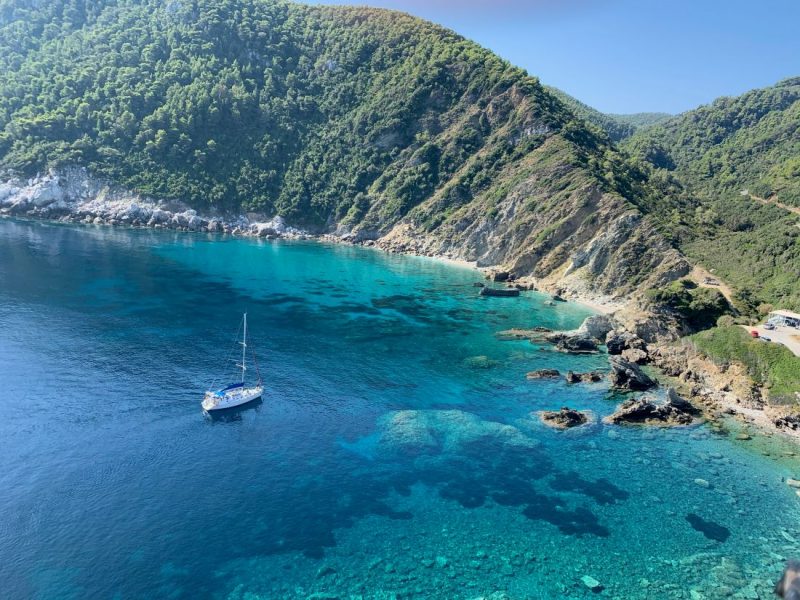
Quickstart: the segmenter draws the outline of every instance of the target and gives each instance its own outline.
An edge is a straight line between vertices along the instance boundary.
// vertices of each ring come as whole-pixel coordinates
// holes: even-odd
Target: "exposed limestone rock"
[[[437,195],[413,209],[401,222],[390,227],[378,242],[382,247],[410,249],[421,254],[446,255],[476,263],[480,266],[503,265],[505,270],[516,275],[537,278],[537,289],[551,289],[562,296],[625,298],[634,292],[663,285],[689,272],[691,266],[658,232],[640,212],[619,196],[605,192],[590,182],[576,186],[573,177],[579,174],[574,166],[552,162],[553,153],[560,150],[560,141],[551,138],[527,155],[524,170],[535,169],[553,177],[525,177],[522,170],[501,198],[491,198],[492,211],[487,210],[489,199],[481,195],[471,198],[433,229],[422,229],[421,223],[428,222],[441,211],[442,198]],[[568,191],[554,199],[552,191],[554,182],[572,183]],[[503,174],[511,180],[513,173]]]
[[[627,350],[638,350],[646,353],[646,343],[640,337],[633,333],[627,331],[613,330],[609,330],[604,337],[608,353],[611,355],[620,355]]]
[[[622,351],[621,356],[624,359],[630,362],[640,364],[644,364],[648,362],[649,356],[647,351],[642,349],[634,348],[630,348]]]
[[[651,398],[643,397],[636,399],[631,399],[622,403],[613,414],[604,419],[605,423],[616,424],[678,425],[687,425],[693,423],[693,415],[697,412],[695,408],[682,399],[677,404],[668,399],[665,403],[659,403]],[[688,404],[688,410],[683,409]]]
[[[145,226],[156,228],[169,228],[189,231],[226,232],[248,235],[300,238],[305,236],[304,232],[287,226],[280,216],[265,222],[257,221],[251,225],[248,217],[243,216],[201,215],[180,201],[161,201],[148,198],[116,188],[109,183],[92,177],[82,168],[67,168],[28,180],[12,179],[0,184],[0,214],[38,218],[57,219],[67,222],[91,223],[101,225]]]
[[[506,271],[496,271],[491,274],[491,280],[495,282],[504,282],[510,279],[510,273]]]
[[[653,307],[640,299],[635,299],[614,313],[614,319],[620,331],[625,331],[641,339],[648,344],[656,344],[672,342],[676,340],[681,336],[687,334],[683,324],[673,312],[654,311]]]
[[[796,430],[800,429],[800,415],[794,414],[789,414],[776,418],[773,422],[778,429],[783,429]]]
[[[605,340],[608,333],[613,329],[614,325],[612,319],[607,315],[593,315],[586,318],[578,329],[577,331],[583,333],[587,336],[599,341]]]
[[[645,374],[637,364],[629,362],[622,358],[617,356],[612,356],[609,360],[611,367],[611,371],[610,378],[612,387],[619,390],[632,391],[643,391],[652,388],[658,384]]]
[[[559,351],[575,354],[595,353],[599,351],[596,343],[591,338],[579,336],[566,336],[559,340],[554,344]]]
[[[678,377],[685,372],[688,367],[689,353],[687,348],[675,346],[659,346],[650,349],[649,356],[651,363],[657,367],[668,376],[674,377]]]
[[[693,415],[699,414],[700,411],[686,399],[680,396],[675,388],[669,387],[667,390],[666,401],[667,405],[672,407],[682,412]]]
[[[585,382],[589,383],[598,382],[603,379],[603,374],[598,371],[594,371],[583,373],[576,373],[572,371],[568,371],[566,375],[566,381],[571,384],[576,383]]]
[[[599,351],[598,345],[595,339],[589,335],[585,330],[577,329],[575,330],[550,332],[541,334],[538,339],[554,344],[560,351],[572,353],[593,353]]]
[[[576,410],[567,407],[563,407],[558,411],[540,411],[538,414],[541,421],[545,424],[558,429],[565,429],[575,427],[589,422],[589,413]]]

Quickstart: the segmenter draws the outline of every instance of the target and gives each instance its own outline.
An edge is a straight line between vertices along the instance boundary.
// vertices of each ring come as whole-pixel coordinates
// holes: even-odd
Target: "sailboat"
[[[202,408],[208,412],[217,411],[240,406],[260,398],[263,392],[263,387],[258,367],[253,354],[253,360],[258,379],[255,385],[249,387],[245,385],[247,350],[247,313],[244,313],[242,322],[243,336],[242,341],[238,342],[242,347],[241,363],[236,365],[241,369],[241,381],[232,383],[221,389],[206,391],[202,403]]]

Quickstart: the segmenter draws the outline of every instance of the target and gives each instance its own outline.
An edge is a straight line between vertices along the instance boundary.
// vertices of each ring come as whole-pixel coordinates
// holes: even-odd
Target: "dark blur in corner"
[[[800,600],[800,561],[796,560],[788,560],[782,577],[776,586],[775,592],[778,596],[787,600]]]

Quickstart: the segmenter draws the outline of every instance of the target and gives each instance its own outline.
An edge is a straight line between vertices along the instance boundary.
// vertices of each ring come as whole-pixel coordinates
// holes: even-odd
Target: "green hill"
[[[724,98],[640,132],[624,142],[623,147],[637,159],[651,165],[649,206],[642,207],[660,220],[662,229],[688,256],[713,270],[737,288],[742,308],[752,311],[759,303],[768,303],[800,309],[800,232],[797,215],[776,205],[800,206],[800,78],[793,78],[766,89],[755,90],[735,98]]]
[[[273,0],[59,0],[48,3],[5,2],[0,11],[0,167],[23,175],[68,165],[84,165],[95,175],[153,197],[183,199],[196,207],[281,214],[291,223],[320,231],[348,232],[360,239],[390,236],[391,244],[450,254],[543,277],[566,270],[593,279],[597,290],[619,294],[672,277],[686,266],[630,201],[634,188],[623,158],[602,132],[584,122],[534,78],[453,32],[401,13],[366,8],[309,6]]]
[[[638,131],[670,119],[672,114],[653,112],[629,114],[613,114],[603,113],[587,105],[559,89],[547,86],[547,89],[557,97],[577,115],[583,119],[599,127],[606,132],[612,141],[621,141],[631,136]]]

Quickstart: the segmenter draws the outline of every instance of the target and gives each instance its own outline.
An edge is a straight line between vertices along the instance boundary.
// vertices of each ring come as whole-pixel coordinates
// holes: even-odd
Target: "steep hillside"
[[[733,284],[743,310],[753,310],[763,302],[800,309],[800,231],[797,214],[788,209],[800,205],[800,79],[794,77],[770,88],[756,90],[735,98],[725,98],[638,133],[624,143],[625,150],[653,167],[649,179],[656,189],[644,209],[659,219],[662,228],[686,253]]]
[[[86,166],[95,176],[155,198],[182,199],[197,208],[279,214],[293,225],[441,252],[557,279],[566,272],[576,282],[592,282],[591,292],[617,295],[672,279],[687,270],[687,264],[652,227],[636,206],[641,182],[601,132],[588,125],[534,79],[485,50],[447,30],[400,13],[362,8],[313,7],[272,0],[59,0],[41,6],[38,2],[5,3],[0,14],[0,167],[27,176],[51,167]]]
[[[613,114],[603,113],[591,107],[559,89],[547,86],[548,91],[552,93],[576,114],[585,120],[596,125],[606,132],[611,140],[618,142],[628,138],[638,131],[670,119],[672,115],[665,113],[652,112],[628,114]]]
[[[748,190],[754,195],[765,198],[774,196],[783,202],[800,206],[800,78],[792,78],[779,83],[773,87],[751,91],[739,97],[718,99],[711,104],[680,115],[656,127],[641,132],[627,143],[632,152],[659,167],[673,171],[694,189],[715,194]]]

